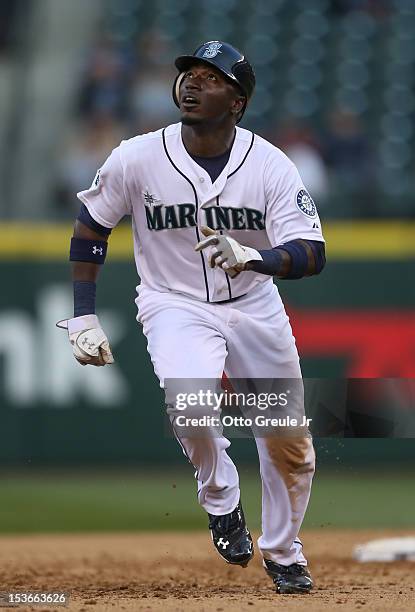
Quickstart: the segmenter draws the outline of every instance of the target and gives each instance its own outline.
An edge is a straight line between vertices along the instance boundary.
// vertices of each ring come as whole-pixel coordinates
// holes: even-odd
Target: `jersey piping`
[[[232,300],[232,294],[230,281],[229,279],[229,275],[224,272],[226,278],[228,289],[229,296],[229,300]],[[220,205],[219,198],[219,194],[216,198],[216,203],[219,208]],[[223,234],[223,230],[219,230],[221,235]]]
[[[247,151],[239,166],[227,176],[228,179],[236,173],[242,166],[245,162],[253,146],[255,135],[256,134],[252,133],[251,142]]]
[[[196,211],[195,210],[195,215],[196,221],[198,216],[198,210],[199,202],[197,192],[192,182],[174,163],[169,154],[166,143],[165,138],[165,127],[162,132],[162,138],[164,150],[169,161],[177,172],[191,185],[194,194]],[[203,270],[204,278],[206,293],[206,301],[210,303],[209,288],[207,276],[205,260],[202,251],[200,254]],[[197,242],[200,242],[200,236],[197,224],[195,228],[196,232]]]

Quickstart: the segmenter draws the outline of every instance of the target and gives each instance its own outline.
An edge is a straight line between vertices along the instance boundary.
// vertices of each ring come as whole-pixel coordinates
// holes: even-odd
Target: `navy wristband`
[[[302,243],[297,240],[292,240],[278,247],[279,249],[283,250],[289,254],[291,258],[290,272],[283,277],[288,280],[295,279],[299,279],[305,276],[307,272],[309,264],[308,255],[306,248]]]
[[[71,240],[70,253],[70,261],[75,261],[88,262],[102,265],[105,260],[107,249],[107,242],[99,240],[90,240],[77,238],[73,237]]]
[[[255,272],[269,275],[273,276],[278,274],[281,268],[282,260],[282,254],[278,250],[274,248],[275,249],[263,250],[258,250],[263,260],[254,260],[250,262],[250,270]]]
[[[308,243],[312,249],[315,261],[315,274],[319,274],[322,270],[326,264],[325,249],[325,243],[318,241],[308,241]]]
[[[74,281],[73,284],[74,306],[74,317],[90,314],[95,314],[96,288],[96,283],[92,281]]]

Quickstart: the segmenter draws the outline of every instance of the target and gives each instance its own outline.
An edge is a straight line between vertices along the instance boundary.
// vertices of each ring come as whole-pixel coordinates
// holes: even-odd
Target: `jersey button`
[[[202,184],[205,180],[203,177],[200,177],[199,180]]]

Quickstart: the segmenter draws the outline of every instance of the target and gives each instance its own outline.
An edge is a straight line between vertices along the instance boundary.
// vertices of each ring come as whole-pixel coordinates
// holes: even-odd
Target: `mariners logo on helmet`
[[[209,58],[213,58],[220,53],[221,53],[220,48],[222,47],[222,43],[214,42],[213,42],[208,45],[202,56],[203,57]]]
[[[316,207],[314,202],[308,192],[304,189],[300,189],[297,194],[296,199],[296,203],[299,208],[306,216],[311,217],[315,217],[317,213]]]

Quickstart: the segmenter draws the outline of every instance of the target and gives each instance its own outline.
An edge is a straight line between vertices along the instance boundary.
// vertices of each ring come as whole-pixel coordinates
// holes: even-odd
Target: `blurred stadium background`
[[[242,125],[266,137],[292,157],[319,206],[324,223],[329,264],[321,277],[279,285],[292,318],[306,377],[409,378],[415,377],[415,217],[414,186],[415,46],[415,2],[408,0],[157,0],[150,3],[138,0],[0,0],[0,266],[2,281],[0,296],[0,483],[3,494],[0,510],[0,532],[204,528],[206,519],[196,503],[192,473],[175,442],[164,435],[162,398],[135,315],[134,295],[137,282],[127,223],[114,232],[98,292],[99,314],[112,342],[117,361],[113,367],[97,370],[76,366],[63,333],[55,329],[54,322],[71,314],[71,288],[67,253],[71,227],[79,206],[74,193],[88,186],[111,149],[123,139],[178,120],[170,95],[176,54],[193,50],[203,40],[225,39],[244,50],[257,70],[257,90]],[[306,526],[414,527],[411,501],[415,453],[413,439],[334,439],[316,439],[319,469]],[[259,527],[259,486],[254,445],[250,440],[234,440],[231,453],[240,466],[245,502],[253,527]],[[412,410],[415,393],[409,385]]]

